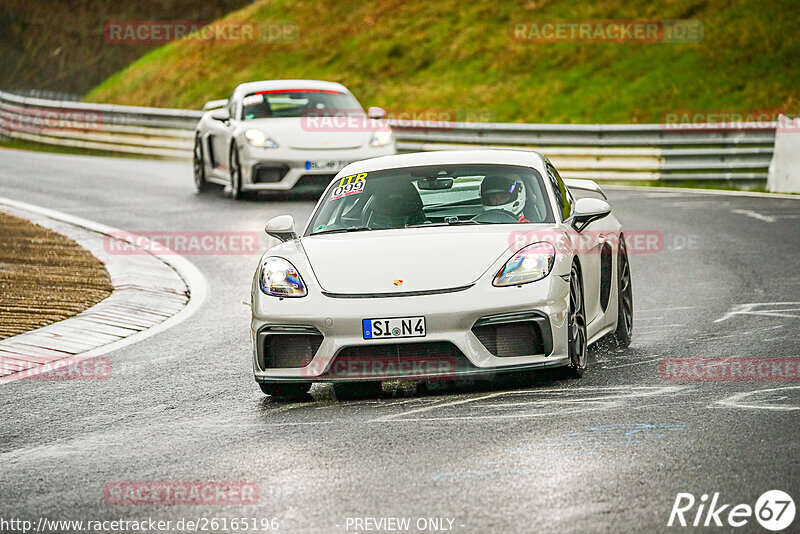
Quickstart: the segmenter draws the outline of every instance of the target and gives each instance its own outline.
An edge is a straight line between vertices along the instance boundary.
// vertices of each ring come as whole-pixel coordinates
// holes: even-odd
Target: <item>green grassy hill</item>
[[[339,81],[348,86],[365,106],[376,105],[397,111],[441,110],[501,122],[658,122],[665,112],[676,110],[727,110],[780,109],[795,113],[800,106],[800,20],[797,1],[637,0],[621,3],[614,0],[534,0],[514,2],[447,0],[411,2],[404,0],[354,1],[262,0],[226,16],[229,21],[292,21],[299,26],[299,39],[282,44],[174,42],[150,52],[91,91],[85,100],[126,104],[198,108],[207,100],[224,97],[240,82],[280,78],[309,78]],[[521,21],[574,20],[578,19],[699,20],[704,26],[704,38],[697,43],[587,42],[525,42],[512,39],[511,23]]]

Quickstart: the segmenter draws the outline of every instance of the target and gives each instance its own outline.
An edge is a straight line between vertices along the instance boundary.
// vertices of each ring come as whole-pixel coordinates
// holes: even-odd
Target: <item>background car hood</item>
[[[248,120],[242,123],[242,131],[252,128],[260,129],[266,133],[281,146],[297,149],[346,149],[363,147],[372,136],[372,131],[344,131],[340,130],[334,131],[323,131],[323,126],[317,126],[308,119],[293,117],[288,118],[269,118]],[[363,123],[359,119],[359,124]]]
[[[487,226],[421,228],[412,230],[386,230],[302,237],[302,244],[318,282],[325,291],[340,293],[388,293],[447,289],[475,283],[511,245],[510,236],[514,230],[514,225],[485,225]],[[396,285],[394,280],[402,280],[402,285]]]

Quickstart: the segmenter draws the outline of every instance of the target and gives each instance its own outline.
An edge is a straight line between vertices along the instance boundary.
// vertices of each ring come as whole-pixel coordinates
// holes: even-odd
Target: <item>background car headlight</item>
[[[278,147],[277,143],[260,130],[256,129],[249,129],[244,132],[245,137],[251,145],[259,147],[272,148],[276,148]]]
[[[261,267],[260,274],[260,287],[263,292],[270,295],[284,297],[301,297],[307,295],[307,289],[299,273],[290,262],[282,258],[275,257],[271,257],[266,259]]]
[[[382,147],[387,145],[392,142],[392,134],[391,130],[379,130],[374,132],[371,140],[370,145],[374,147]]]
[[[555,261],[555,249],[552,244],[545,242],[538,242],[529,245],[518,251],[503,267],[496,275],[493,282],[493,286],[502,286],[517,285],[532,282],[546,277],[551,271]]]

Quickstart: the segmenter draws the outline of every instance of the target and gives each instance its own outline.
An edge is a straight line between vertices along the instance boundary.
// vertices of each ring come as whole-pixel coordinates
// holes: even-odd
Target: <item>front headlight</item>
[[[291,263],[283,258],[275,257],[271,257],[266,259],[261,267],[259,279],[262,292],[270,295],[282,297],[304,297],[307,293],[307,289],[299,273]]]
[[[387,145],[392,142],[392,134],[391,130],[379,130],[374,132],[372,138],[370,142],[370,146],[377,147],[382,147]]]
[[[271,148],[277,148],[279,145],[263,132],[257,129],[249,129],[244,132],[245,137],[251,145],[258,147]]]
[[[547,276],[551,271],[555,261],[555,249],[552,244],[545,242],[538,242],[527,246],[518,251],[503,267],[494,278],[493,285],[497,287],[523,284],[539,280]]]

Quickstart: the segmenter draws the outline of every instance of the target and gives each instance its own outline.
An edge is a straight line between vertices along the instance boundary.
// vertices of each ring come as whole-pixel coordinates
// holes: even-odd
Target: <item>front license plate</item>
[[[350,163],[349,161],[339,160],[322,160],[318,161],[306,161],[306,170],[325,170],[338,171],[340,170]]]
[[[362,322],[364,339],[406,338],[413,337],[424,337],[426,334],[426,328],[425,317],[421,316],[417,317],[386,318],[376,319],[364,319]]]

